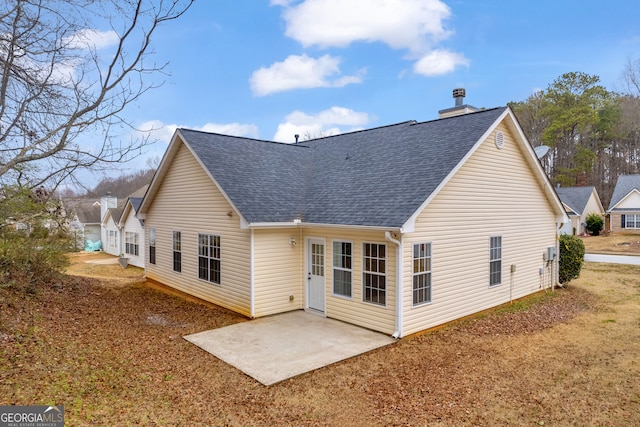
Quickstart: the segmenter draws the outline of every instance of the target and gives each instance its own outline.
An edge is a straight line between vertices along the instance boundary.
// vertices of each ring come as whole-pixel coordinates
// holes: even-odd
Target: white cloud
[[[218,124],[209,122],[200,127],[194,127],[192,129],[215,133],[252,138],[258,138],[258,129],[256,125],[252,124],[231,123],[225,124]]]
[[[414,64],[414,73],[421,74],[427,76],[434,76],[441,75],[453,72],[457,66],[469,66],[470,61],[461,54],[441,49],[440,49],[429,52]]]
[[[369,114],[355,111],[347,108],[334,106],[315,115],[310,115],[300,111],[294,111],[287,116],[284,123],[279,124],[273,139],[280,142],[295,142],[295,135],[298,134],[301,141],[307,139],[333,135],[341,133],[360,129],[371,121],[372,117]]]
[[[77,49],[98,50],[117,44],[119,40],[118,34],[114,30],[106,31],[101,31],[94,29],[83,29],[63,41],[70,48]]]
[[[407,58],[418,60],[414,67],[414,72],[428,76],[434,76],[452,72],[459,66],[468,66],[470,62],[464,55],[439,48],[440,43],[452,35],[453,31],[445,27],[444,22],[451,17],[451,9],[440,0],[305,0],[301,2],[295,2],[291,0],[272,0],[270,4],[284,7],[282,16],[286,24],[285,34],[300,43],[305,47],[316,46],[321,48],[346,47],[356,42],[381,42],[394,49],[399,49],[408,51]]]
[[[148,137],[165,143],[169,143],[177,128],[181,127],[208,132],[237,136],[254,138],[258,138],[258,129],[256,125],[235,123],[219,124],[209,122],[201,126],[190,127],[188,126],[182,126],[175,124],[165,124],[158,120],[152,120],[143,123],[139,126],[137,132],[140,137]]]
[[[451,16],[451,12],[448,6],[439,0],[307,0],[294,6],[287,7],[282,14],[286,24],[286,35],[300,42],[303,46],[336,47],[344,47],[356,41],[372,42],[380,41],[395,49],[408,49],[415,52],[424,49],[425,42],[436,42],[446,38],[452,33],[444,28],[443,21]]]
[[[250,84],[253,94],[257,96],[263,96],[278,92],[301,88],[334,87],[341,87],[353,83],[360,83],[362,80],[361,76],[342,76],[333,81],[328,77],[340,74],[340,59],[327,54],[317,59],[304,55],[291,55],[282,62],[276,62],[267,68],[263,67],[253,73],[250,79]],[[365,73],[362,69],[360,74]]]

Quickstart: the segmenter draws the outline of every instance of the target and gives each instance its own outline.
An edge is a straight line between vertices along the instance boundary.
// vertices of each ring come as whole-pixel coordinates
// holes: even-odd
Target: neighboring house
[[[109,254],[116,256],[119,256],[124,253],[121,241],[121,236],[119,223],[122,212],[122,209],[116,208],[107,208],[105,215],[102,219],[102,249]]]
[[[608,211],[609,217],[609,231],[614,232],[624,231],[627,232],[640,232],[640,175],[620,175],[613,192]]]
[[[92,199],[73,199],[64,202],[65,210],[69,218],[69,224],[70,228],[73,233],[76,240],[76,246],[81,249],[85,248],[86,241],[97,242],[101,240],[101,215],[100,202]]]
[[[143,197],[129,197],[123,211],[119,221],[120,236],[122,240],[121,246],[125,257],[129,258],[128,264],[144,268],[145,253],[144,236],[144,229],[142,221],[135,217]]]
[[[586,234],[586,217],[594,213],[602,217],[604,222],[605,212],[595,187],[589,186],[584,187],[560,187],[556,188],[559,197],[569,217],[570,222],[566,223],[561,230],[562,234],[576,235],[577,234],[582,235]]]
[[[253,318],[302,309],[399,337],[414,333],[523,297],[550,285],[557,272],[557,232],[568,219],[556,193],[509,107],[491,109],[420,123],[413,121],[292,144],[285,144],[183,129],[177,129],[137,213],[144,220],[148,247],[146,277]]]
[[[108,195],[101,199],[102,209],[104,213],[102,217],[102,228],[103,250],[109,254],[119,256],[123,255],[129,258],[129,264],[141,267],[144,267],[144,250],[140,251],[140,243],[144,235],[144,229],[142,223],[135,216],[141,201],[149,185],[146,185],[132,193],[126,200],[119,200],[115,197]]]

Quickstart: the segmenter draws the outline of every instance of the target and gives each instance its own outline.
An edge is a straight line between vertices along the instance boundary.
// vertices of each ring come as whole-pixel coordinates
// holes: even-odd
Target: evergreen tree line
[[[542,158],[543,165],[553,183],[564,187],[577,186],[595,186],[606,209],[619,175],[640,174],[640,60],[629,60],[621,79],[624,87],[623,91],[610,91],[600,84],[600,77],[580,72],[572,72],[561,75],[544,90],[535,93],[524,101],[509,103],[524,132],[533,146],[545,145],[550,148],[548,154]]]

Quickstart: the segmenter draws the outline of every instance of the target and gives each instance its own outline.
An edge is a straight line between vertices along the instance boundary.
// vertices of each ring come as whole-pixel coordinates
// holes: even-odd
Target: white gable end
[[[629,194],[622,199],[616,206],[616,209],[640,209],[640,193],[636,190],[632,190]]]

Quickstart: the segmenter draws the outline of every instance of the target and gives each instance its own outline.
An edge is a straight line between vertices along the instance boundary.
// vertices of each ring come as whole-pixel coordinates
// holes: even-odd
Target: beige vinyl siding
[[[185,146],[181,145],[157,192],[147,213],[144,227],[156,229],[156,265],[147,263],[147,277],[200,298],[223,306],[250,317],[250,231],[240,229],[240,219],[212,181]],[[217,235],[221,236],[221,285],[198,279],[198,233]],[[179,274],[173,271],[172,236],[174,231],[180,231],[182,235],[182,270]],[[144,243],[149,246],[146,238]]]
[[[125,253],[124,255],[129,258],[129,264],[140,267],[144,267],[146,249],[144,228],[142,226],[139,220],[134,215],[134,210],[129,210],[126,218],[124,218],[124,225],[121,232],[122,246],[122,251],[125,252],[126,246],[126,233],[129,232],[138,234],[138,244],[139,248],[137,256]]]
[[[302,256],[304,244],[301,242],[300,229],[255,229],[253,233],[254,261],[254,316],[259,317],[304,308],[304,293],[302,277],[302,269],[303,261]],[[292,237],[296,239],[296,245],[292,246],[289,241]],[[293,302],[289,299],[293,295]]]
[[[325,316],[388,334],[392,334],[395,330],[396,284],[396,245],[385,240],[384,232],[341,228],[304,228],[304,237],[325,239],[325,260],[326,297]],[[386,270],[386,306],[381,306],[363,301],[362,292],[362,265],[363,261],[362,254],[364,242],[369,243],[385,244],[387,265]],[[352,298],[333,295],[333,241],[348,241],[353,243],[352,263],[353,269],[352,281],[353,281]]]
[[[404,235],[403,270],[405,287],[403,297],[403,336],[460,318],[509,301],[510,283],[513,278],[513,299],[539,291],[541,283],[540,268],[545,266],[542,256],[547,247],[556,245],[555,215],[551,206],[535,176],[523,157],[523,153],[506,127],[501,125],[497,128],[504,133],[504,145],[501,150],[496,147],[492,133],[447,183],[416,220],[415,231]],[[414,308],[412,302],[412,243],[432,242],[432,302]],[[491,236],[502,236],[502,284],[489,287],[489,244]],[[512,276],[509,269],[514,263],[517,271]],[[545,269],[546,278],[551,269]]]

